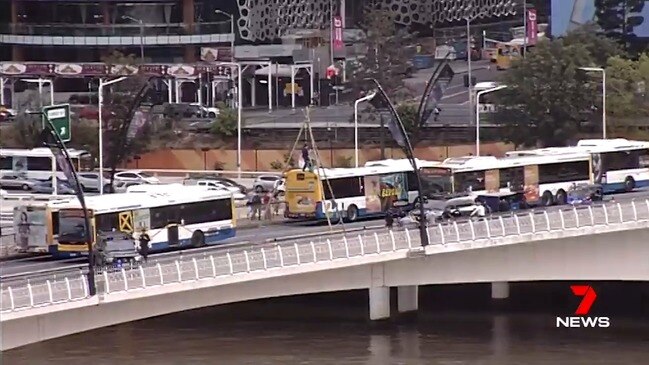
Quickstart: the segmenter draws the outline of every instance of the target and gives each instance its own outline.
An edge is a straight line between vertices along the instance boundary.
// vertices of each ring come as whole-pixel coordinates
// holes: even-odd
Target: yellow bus
[[[285,174],[286,182],[286,208],[284,214],[286,218],[323,220],[328,218],[336,221],[342,219],[349,221],[354,221],[362,217],[381,216],[390,208],[394,206],[411,207],[418,196],[418,181],[408,160],[388,160],[368,162],[364,167],[350,168],[321,169],[311,172],[298,169],[289,171]],[[433,166],[438,163],[426,161],[418,161],[418,167]]]

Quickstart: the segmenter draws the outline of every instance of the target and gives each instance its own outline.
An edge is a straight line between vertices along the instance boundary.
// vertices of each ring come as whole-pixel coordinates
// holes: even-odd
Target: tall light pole
[[[103,163],[103,122],[102,118],[103,100],[103,87],[123,81],[127,79],[127,77],[120,77],[112,80],[106,81],[100,78],[99,80],[98,93],[98,109],[99,147],[99,190],[100,194],[104,194]]]
[[[129,20],[140,23],[140,52],[141,62],[144,63],[144,45],[143,41],[144,35],[144,27],[142,19],[138,19],[128,15],[124,15],[123,14],[122,19],[127,20]]]
[[[358,99],[354,103],[354,129],[355,151],[355,167],[358,167],[359,163],[359,159],[358,136],[358,106],[361,102],[370,101],[376,96],[376,92],[371,93]]]
[[[234,20],[234,16],[231,14],[218,9],[216,11],[215,9],[215,14],[220,14],[225,16],[229,18],[230,22],[230,31],[232,36],[230,49],[231,47],[231,60],[234,61],[235,59],[235,33]]]
[[[501,85],[492,88],[480,91],[476,95],[476,104],[475,108],[476,122],[476,156],[480,156],[480,122],[479,99],[482,95],[500,90],[507,88],[507,85]]]
[[[604,68],[598,67],[581,67],[578,69],[588,72],[602,72],[602,138],[605,139],[607,138],[606,107],[606,72]]]

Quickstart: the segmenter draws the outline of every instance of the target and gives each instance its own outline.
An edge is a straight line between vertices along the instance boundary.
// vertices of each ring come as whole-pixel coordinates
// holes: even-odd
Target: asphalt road
[[[343,225],[333,225],[331,229],[326,223],[289,222],[282,224],[271,225],[254,228],[244,228],[239,230],[236,237],[223,242],[223,244],[233,243],[248,244],[252,245],[265,243],[270,240],[295,239],[305,239],[307,235],[312,235],[314,241],[326,238],[326,234],[332,230],[339,232],[343,229]],[[62,260],[53,260],[47,257],[27,258],[0,262],[0,276],[19,274],[64,267],[68,265],[83,263],[85,258]],[[605,197],[608,201],[612,197],[618,202],[649,199],[649,190],[643,190],[635,192],[620,194]],[[370,229],[382,226],[383,220],[365,220],[358,222],[344,224],[344,229],[350,230],[366,228]],[[565,206],[553,206],[545,209],[550,211],[567,208]],[[156,254],[150,257],[155,260]],[[178,251],[179,256],[183,251]]]

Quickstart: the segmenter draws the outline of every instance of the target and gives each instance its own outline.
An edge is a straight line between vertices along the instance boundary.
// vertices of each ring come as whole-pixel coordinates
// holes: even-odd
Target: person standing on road
[[[309,144],[305,143],[302,149],[302,157],[304,161],[303,171],[306,171],[308,167],[309,168],[311,164],[309,156],[309,150],[308,145]]]
[[[149,245],[151,239],[147,232],[145,227],[142,227],[141,232],[138,238],[139,242],[139,252],[142,257],[143,257],[145,263],[148,259]]]

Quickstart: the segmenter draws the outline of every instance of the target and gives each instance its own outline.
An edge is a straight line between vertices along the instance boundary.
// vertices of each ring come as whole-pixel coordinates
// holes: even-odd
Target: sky
[[[553,36],[561,36],[578,26],[595,20],[595,0],[551,0],[551,30]],[[644,22],[641,25],[634,28],[634,33],[640,37],[649,37],[649,0],[648,0],[641,14],[644,18]]]

